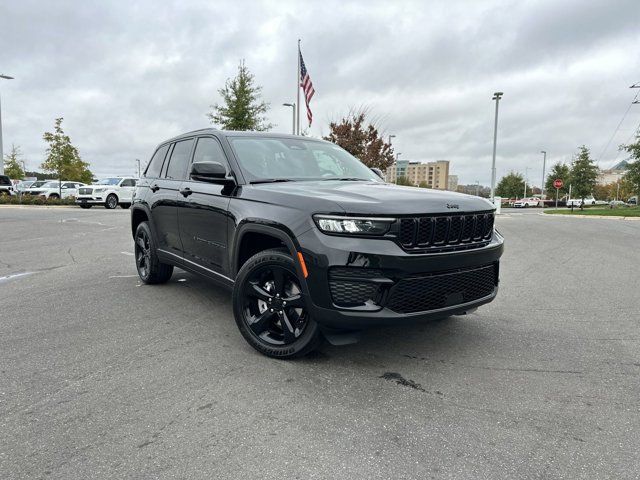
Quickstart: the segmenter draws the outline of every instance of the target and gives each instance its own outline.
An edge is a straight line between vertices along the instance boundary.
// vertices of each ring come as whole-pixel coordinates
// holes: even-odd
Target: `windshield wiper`
[[[290,182],[295,180],[284,178],[266,178],[264,179],[259,179],[251,181],[250,180],[250,184],[275,183],[284,182]]]
[[[354,177],[339,177],[335,178],[326,178],[322,180],[324,181],[371,181],[370,179],[366,179]]]

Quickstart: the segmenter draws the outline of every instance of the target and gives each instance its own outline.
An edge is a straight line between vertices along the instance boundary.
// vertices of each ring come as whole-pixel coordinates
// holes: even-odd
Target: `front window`
[[[330,143],[301,138],[300,139],[259,137],[231,137],[230,142],[245,176],[251,181],[275,179],[298,180],[362,180],[379,182],[383,181],[377,175],[357,159],[338,146]]]
[[[118,178],[115,177],[111,178],[107,178],[99,180],[96,184],[97,185],[118,185],[118,184],[121,180],[121,178]]]
[[[59,182],[47,182],[42,185],[43,188],[59,188]]]

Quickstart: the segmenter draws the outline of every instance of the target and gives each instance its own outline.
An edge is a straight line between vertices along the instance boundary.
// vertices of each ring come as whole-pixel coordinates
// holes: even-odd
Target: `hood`
[[[428,213],[447,213],[469,211],[485,211],[494,209],[493,205],[487,200],[474,196],[452,192],[414,187],[408,187],[376,182],[321,181],[308,181],[252,185],[256,192],[260,192],[283,195],[280,201],[290,205],[300,205],[304,202],[318,202],[316,212],[322,211],[320,201],[336,205],[347,214],[378,215],[418,215]],[[276,199],[272,197],[270,201],[277,204]]]

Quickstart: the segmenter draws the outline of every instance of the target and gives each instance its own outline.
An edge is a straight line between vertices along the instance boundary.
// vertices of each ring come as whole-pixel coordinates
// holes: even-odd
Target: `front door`
[[[227,275],[229,267],[227,248],[227,237],[228,207],[230,198],[223,185],[192,180],[188,177],[181,185],[179,199],[178,217],[185,260],[200,265],[208,270]],[[202,137],[197,140],[192,162],[218,162],[225,166],[229,173],[229,165],[220,143],[215,137]]]

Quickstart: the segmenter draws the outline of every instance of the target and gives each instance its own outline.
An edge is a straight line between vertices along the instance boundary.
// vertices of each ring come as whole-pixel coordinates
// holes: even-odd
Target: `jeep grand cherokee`
[[[456,193],[388,184],[353,156],[332,143],[298,136],[203,129],[178,136],[159,144],[134,192],[131,221],[137,271],[147,285],[168,282],[175,266],[206,276],[231,289],[235,321],[246,341],[265,355],[282,358],[304,355],[317,347],[324,337],[333,343],[345,342],[350,333],[370,326],[446,317],[465,313],[496,298],[500,257],[504,240],[494,228],[493,205],[480,198]]]

